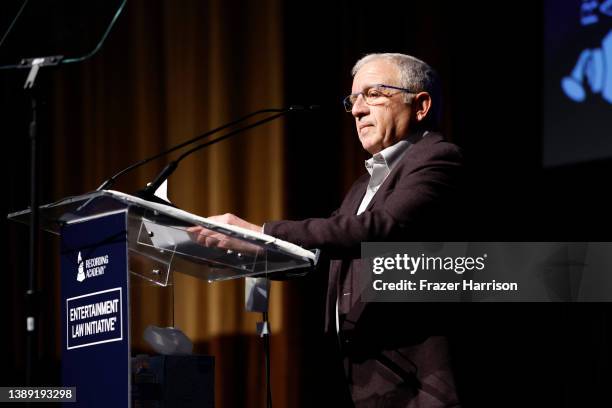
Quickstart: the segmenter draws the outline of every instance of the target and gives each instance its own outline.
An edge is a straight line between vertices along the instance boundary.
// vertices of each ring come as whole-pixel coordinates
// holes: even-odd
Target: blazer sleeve
[[[462,169],[462,155],[459,149],[453,144],[442,142],[410,158],[408,163],[402,162],[391,188],[381,191],[382,197],[375,197],[376,203],[368,210],[359,215],[349,214],[340,212],[327,218],[311,218],[299,221],[272,221],[265,224],[265,233],[307,248],[318,248],[326,252],[332,259],[359,256],[362,242],[373,241],[396,241],[418,239],[418,232],[425,229],[429,221],[433,222],[438,214],[445,209],[445,205],[455,193]]]

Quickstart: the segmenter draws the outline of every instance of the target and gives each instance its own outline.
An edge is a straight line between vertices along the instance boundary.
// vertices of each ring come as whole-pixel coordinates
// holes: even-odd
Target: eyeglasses
[[[384,90],[387,89],[393,89],[415,95],[415,93],[408,89],[399,87],[381,84],[377,84],[363,90],[362,92],[351,94],[344,98],[343,103],[346,111],[351,112],[354,104],[355,104],[359,96],[362,95],[366,104],[372,106],[379,105],[385,102],[386,99],[399,93],[390,94]]]

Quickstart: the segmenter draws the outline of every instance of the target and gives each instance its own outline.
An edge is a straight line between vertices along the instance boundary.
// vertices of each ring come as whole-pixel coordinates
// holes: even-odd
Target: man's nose
[[[362,94],[359,94],[352,107],[351,114],[355,117],[357,118],[368,114],[369,110],[368,106],[365,102],[364,98]]]

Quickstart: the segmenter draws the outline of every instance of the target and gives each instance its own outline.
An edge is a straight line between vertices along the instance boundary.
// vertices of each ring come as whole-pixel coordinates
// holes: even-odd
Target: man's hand
[[[209,247],[215,247],[225,249],[230,249],[245,252],[256,252],[259,248],[238,239],[228,237],[228,236],[205,228],[200,226],[195,226],[187,229],[192,235],[194,240],[200,244]],[[216,222],[223,223],[236,226],[257,232],[263,232],[262,226],[252,224],[232,214],[226,213],[227,214],[212,216],[207,218]]]
[[[230,213],[225,213],[227,214],[212,216],[207,218],[216,222],[225,223],[225,224],[234,225],[243,228],[257,232],[263,232],[263,227],[255,224],[250,223]]]

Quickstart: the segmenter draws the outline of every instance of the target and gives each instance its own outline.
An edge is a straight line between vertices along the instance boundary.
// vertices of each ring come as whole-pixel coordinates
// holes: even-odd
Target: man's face
[[[358,135],[363,148],[372,155],[398,142],[408,134],[411,117],[411,106],[405,102],[406,93],[390,89],[387,95],[392,95],[384,99],[382,104],[373,106],[367,105],[361,95],[354,104],[351,112],[355,119]],[[398,69],[394,64],[385,60],[375,60],[364,65],[356,74],[354,78],[351,93],[357,93],[377,84],[400,86]]]

